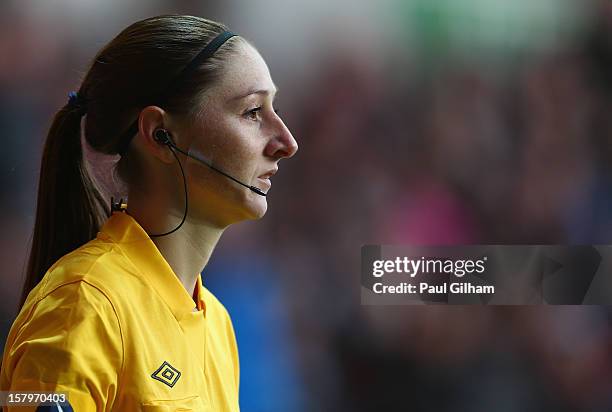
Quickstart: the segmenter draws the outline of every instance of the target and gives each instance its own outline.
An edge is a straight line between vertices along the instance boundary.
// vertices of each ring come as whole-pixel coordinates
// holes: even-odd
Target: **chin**
[[[248,207],[250,216],[249,219],[252,220],[257,220],[262,218],[266,214],[267,208],[267,202],[266,198],[258,195],[255,195],[259,198],[249,203]]]
[[[241,206],[235,211],[238,213],[234,213],[234,218],[232,223],[236,223],[241,221],[252,220],[257,220],[262,218],[265,214],[267,210],[267,199],[256,194],[257,198],[244,199]]]

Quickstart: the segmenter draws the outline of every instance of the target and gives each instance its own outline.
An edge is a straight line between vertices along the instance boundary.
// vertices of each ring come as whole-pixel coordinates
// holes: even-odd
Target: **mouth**
[[[262,186],[264,187],[259,187],[261,190],[266,191],[270,190],[271,186],[271,182],[269,178],[263,178],[259,177],[258,180],[261,183],[257,186]]]
[[[259,176],[257,179],[261,184],[260,190],[269,191],[271,187],[271,183],[270,179],[278,170],[278,168],[276,167]]]
[[[257,177],[260,179],[265,180],[269,180],[269,178],[275,174],[278,170],[278,168],[274,168],[259,176]]]

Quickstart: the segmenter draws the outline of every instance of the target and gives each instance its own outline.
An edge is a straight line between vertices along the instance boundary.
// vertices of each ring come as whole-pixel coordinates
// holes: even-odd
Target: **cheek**
[[[191,149],[193,154],[197,154],[214,165],[228,173],[245,178],[249,178],[256,170],[258,160],[263,152],[263,148],[258,142],[264,140],[258,138],[257,127],[250,127],[239,120],[231,122],[218,122],[218,127],[213,128],[209,127],[206,132],[202,131],[200,137],[193,140]]]
[[[251,177],[256,171],[258,164],[258,160],[259,156],[258,149],[255,145],[249,144],[249,142],[240,142],[227,147],[226,156],[227,162],[225,163],[227,168],[245,179]]]

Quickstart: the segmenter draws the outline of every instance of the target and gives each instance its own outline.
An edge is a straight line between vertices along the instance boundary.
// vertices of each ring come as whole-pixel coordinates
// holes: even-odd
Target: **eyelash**
[[[249,117],[253,114],[255,114],[262,110],[262,106],[260,106],[250,110],[245,113],[245,116]],[[280,112],[277,108],[273,108],[274,112],[278,115]],[[256,121],[255,119],[254,121]]]

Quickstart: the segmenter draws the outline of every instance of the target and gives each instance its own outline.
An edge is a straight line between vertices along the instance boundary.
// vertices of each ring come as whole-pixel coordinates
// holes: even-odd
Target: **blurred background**
[[[241,404],[243,411],[494,411],[612,411],[612,309],[593,306],[522,307],[364,306],[360,304],[360,245],[400,243],[443,245],[478,243],[537,244],[608,244],[612,239],[612,3],[607,0],[362,0],[311,1],[29,0],[3,0],[0,4],[0,128],[5,144],[0,154],[1,233],[0,342],[2,346],[15,315],[31,235],[42,145],[53,114],[65,104],[68,91],[76,89],[95,52],[132,21],[167,13],[193,14],[221,21],[253,42],[266,60],[280,92],[277,101],[281,114],[301,146],[297,156],[280,164],[265,219],[229,228],[204,273],[204,283],[218,296],[232,314],[241,356]]]

